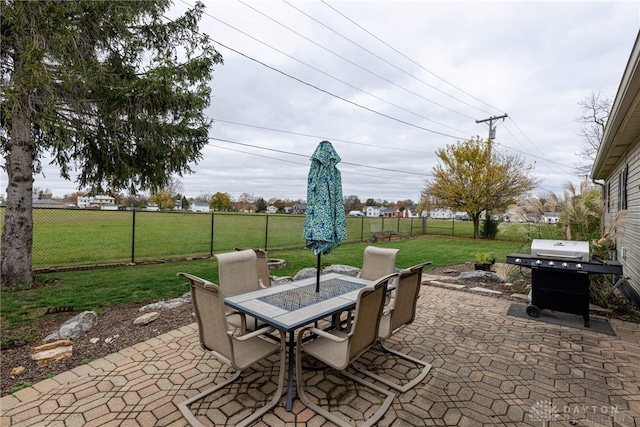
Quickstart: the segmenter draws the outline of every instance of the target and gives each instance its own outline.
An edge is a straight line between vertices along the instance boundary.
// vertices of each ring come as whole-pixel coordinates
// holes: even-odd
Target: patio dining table
[[[309,278],[224,298],[224,302],[228,306],[253,317],[268,325],[278,329],[287,334],[288,347],[288,378],[286,410],[291,412],[293,396],[293,383],[295,340],[295,333],[297,329],[346,310],[355,306],[359,290],[372,283],[371,281],[337,273],[330,273],[320,276],[319,292],[316,292],[316,277]]]

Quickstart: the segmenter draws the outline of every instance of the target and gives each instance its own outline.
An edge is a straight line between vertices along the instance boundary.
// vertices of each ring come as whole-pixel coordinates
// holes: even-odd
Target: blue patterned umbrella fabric
[[[321,254],[327,255],[341,243],[347,237],[343,195],[342,194],[341,174],[336,165],[342,160],[329,141],[321,141],[311,158],[312,162],[308,176],[307,199],[307,208],[303,234],[307,248],[311,249],[318,257],[318,279],[319,281],[320,258]]]

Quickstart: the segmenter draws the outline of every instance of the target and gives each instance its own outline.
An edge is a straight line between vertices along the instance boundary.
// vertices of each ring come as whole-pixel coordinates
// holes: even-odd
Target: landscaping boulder
[[[156,310],[169,309],[181,306],[187,304],[191,304],[191,293],[187,292],[180,297],[176,298],[166,301],[162,301],[154,303],[148,304],[140,308],[139,311]]]
[[[331,273],[336,273],[350,276],[357,277],[361,270],[360,268],[350,266],[346,265],[331,265],[322,270],[322,274]]]
[[[159,312],[149,312],[135,319],[133,322],[134,325],[145,325],[151,322],[156,320],[159,316]]]
[[[79,337],[83,333],[88,331],[97,324],[97,314],[92,311],[85,311],[68,320],[61,325],[59,329],[48,336],[44,340],[44,342],[49,342],[59,340],[72,340]]]
[[[321,274],[334,273],[349,275],[355,277],[360,273],[360,269],[355,267],[344,265],[330,265],[321,270]],[[308,267],[310,268],[305,268],[299,271],[294,275],[292,279],[294,281],[312,277],[316,277],[317,269],[312,267]]]
[[[498,275],[492,272],[480,270],[476,270],[472,271],[461,272],[459,276],[454,279],[463,281],[466,280],[481,281],[501,283],[505,281],[498,276]]]
[[[38,366],[42,365],[52,363],[72,356],[72,342],[68,340],[58,340],[31,349],[30,351],[31,357]]]

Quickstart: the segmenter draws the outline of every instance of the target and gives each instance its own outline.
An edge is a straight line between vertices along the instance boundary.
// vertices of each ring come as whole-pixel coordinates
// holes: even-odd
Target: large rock
[[[466,280],[484,281],[489,282],[495,282],[500,283],[504,281],[496,274],[492,272],[485,271],[479,270],[469,271],[463,272],[457,277],[454,279],[463,281]]]
[[[345,265],[330,265],[321,270],[321,274],[336,273],[353,276],[359,275],[360,269],[358,268]],[[299,271],[291,279],[295,281],[312,277],[316,277],[317,269],[313,267],[308,267],[310,268],[305,268]]]
[[[135,319],[133,322],[134,325],[145,325],[151,322],[156,320],[159,316],[159,312],[149,312]]]
[[[181,306],[187,304],[191,304],[191,293],[187,292],[180,297],[172,299],[167,301],[163,301],[146,305],[140,308],[139,311],[156,310],[169,309]]]
[[[346,265],[331,265],[322,270],[322,274],[331,273],[336,273],[350,276],[357,277],[361,270],[360,268],[350,266]]]
[[[30,353],[31,357],[38,366],[47,364],[71,357],[72,353],[72,342],[68,340],[60,340],[52,342],[30,349]]]
[[[316,271],[317,272],[316,268],[304,268],[296,273],[293,277],[294,282],[295,281],[317,276],[316,275]]]
[[[45,338],[43,342],[49,342],[59,340],[72,340],[78,338],[83,333],[88,331],[97,324],[97,314],[92,311],[85,311],[64,322],[58,330],[54,332]]]

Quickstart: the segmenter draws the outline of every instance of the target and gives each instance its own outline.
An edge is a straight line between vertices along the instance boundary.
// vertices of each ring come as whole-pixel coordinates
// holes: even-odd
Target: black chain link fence
[[[302,248],[306,245],[302,237],[305,215],[299,215],[213,212],[215,213],[196,213],[183,211],[107,210],[34,208],[33,213],[34,222],[33,259],[33,268],[37,270],[63,268],[100,266],[210,256],[216,253],[229,251],[236,247],[259,247],[268,250]],[[424,234],[454,235],[454,220],[446,221],[429,220],[429,227],[426,218],[366,217],[347,217],[347,242],[378,242]],[[5,209],[1,209],[0,218],[4,224]]]

